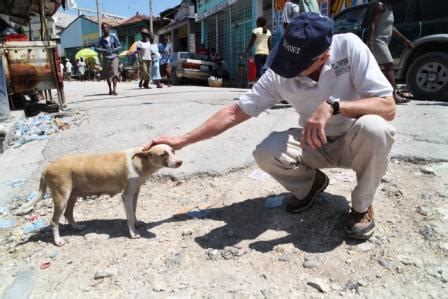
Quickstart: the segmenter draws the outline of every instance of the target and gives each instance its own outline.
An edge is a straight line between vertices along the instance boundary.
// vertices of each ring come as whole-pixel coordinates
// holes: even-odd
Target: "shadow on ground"
[[[59,226],[61,237],[76,236],[84,236],[90,233],[101,234],[108,234],[110,239],[115,238],[124,237],[129,238],[129,232],[127,226],[127,219],[108,219],[106,220],[96,219],[94,220],[82,221],[76,222],[81,225],[87,225],[87,228],[81,231],[75,230],[68,224]],[[31,237],[26,241],[21,243],[22,244],[41,241],[42,242],[53,243],[53,238],[50,226],[49,226]],[[156,237],[156,235],[141,227],[146,227],[147,223],[142,223],[137,227],[136,227],[142,238],[150,239]]]
[[[223,249],[227,246],[233,246],[244,240],[255,240],[248,247],[261,252],[267,252],[272,250],[276,245],[291,243],[297,248],[305,252],[314,253],[331,251],[345,241],[345,224],[349,206],[345,197],[337,196],[327,193],[322,193],[316,201],[312,208],[299,214],[289,214],[282,208],[269,209],[263,206],[266,198],[253,198],[227,206],[219,208],[211,208],[205,211],[205,216],[201,218],[225,222],[225,225],[214,229],[202,236],[196,237],[195,241],[203,248]],[[270,230],[287,232],[287,236],[271,240],[255,241],[259,236]],[[150,223],[146,228],[151,228],[166,222],[192,220],[187,214],[179,214],[167,219],[157,222]]]
[[[270,252],[276,245],[292,243],[296,248],[309,253],[320,253],[330,251],[342,244],[345,239],[345,221],[350,207],[345,197],[333,195],[328,193],[321,193],[312,208],[299,214],[289,214],[282,208],[267,209],[264,205],[266,198],[262,197],[250,199],[219,208],[211,208],[204,211],[201,218],[193,221],[209,219],[226,223],[222,226],[213,229],[204,235],[196,237],[195,241],[203,248],[223,249],[228,246],[233,246],[245,240],[253,240],[248,247],[261,252]],[[126,219],[109,219],[107,220],[98,220],[80,221],[79,224],[87,225],[87,229],[78,232],[67,225],[60,225],[61,236],[83,236],[89,233],[106,234],[111,238],[124,237],[129,238]],[[192,221],[191,217],[187,213],[173,215],[172,217],[155,222],[145,223],[137,229],[143,238],[150,239],[157,236],[148,230],[157,226],[171,222]],[[28,239],[25,243],[39,241],[53,243],[51,230],[48,226],[46,229]],[[286,232],[286,236],[269,240],[255,240],[263,234],[271,230]]]

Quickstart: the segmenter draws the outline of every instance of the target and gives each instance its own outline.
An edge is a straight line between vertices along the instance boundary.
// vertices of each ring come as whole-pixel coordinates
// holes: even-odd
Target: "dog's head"
[[[148,160],[148,162],[157,167],[162,167],[177,168],[182,165],[182,160],[175,158],[175,150],[168,145],[163,144],[159,144],[151,147],[149,150],[145,151],[137,152],[135,156]]]

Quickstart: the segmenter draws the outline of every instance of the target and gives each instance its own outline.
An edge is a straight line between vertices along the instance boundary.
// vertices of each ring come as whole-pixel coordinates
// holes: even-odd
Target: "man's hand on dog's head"
[[[148,150],[153,146],[157,144],[166,144],[172,147],[173,149],[178,150],[182,148],[184,146],[182,138],[177,136],[157,136],[159,137],[152,138],[149,143],[145,144],[143,149],[144,151]]]

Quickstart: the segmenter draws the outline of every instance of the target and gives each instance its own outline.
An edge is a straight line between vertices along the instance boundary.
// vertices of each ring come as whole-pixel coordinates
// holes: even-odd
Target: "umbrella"
[[[137,50],[137,42],[134,42],[128,50],[128,51],[127,55],[131,55],[135,53]]]
[[[122,52],[118,54],[118,57],[125,57],[128,53],[128,51],[124,50],[126,51],[122,51]]]
[[[89,48],[85,48],[80,50],[76,53],[75,58],[78,59],[81,57],[86,58],[96,57],[99,55],[95,51]]]

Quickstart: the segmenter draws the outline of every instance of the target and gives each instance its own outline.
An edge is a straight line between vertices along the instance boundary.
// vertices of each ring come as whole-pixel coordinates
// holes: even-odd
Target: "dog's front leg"
[[[124,205],[127,218],[128,227],[130,236],[132,238],[140,238],[140,236],[136,230],[135,227],[135,218],[134,201],[134,197],[137,192],[137,196],[138,196],[138,192],[140,185],[134,182],[130,181],[125,188],[125,189],[122,194],[122,198]]]
[[[139,187],[133,197],[133,206],[134,218],[135,226],[138,227],[142,227],[146,224],[142,221],[138,221],[136,216],[136,212],[137,204],[140,188],[141,187]]]

